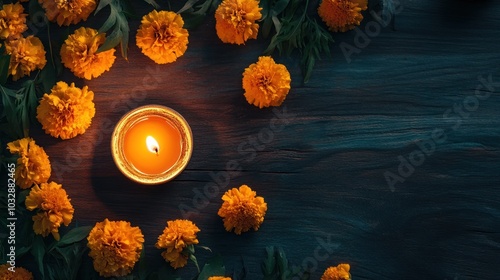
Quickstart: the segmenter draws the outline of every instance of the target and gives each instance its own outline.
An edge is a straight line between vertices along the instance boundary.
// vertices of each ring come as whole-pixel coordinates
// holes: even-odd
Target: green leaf
[[[320,59],[323,54],[329,54],[329,45],[334,41],[330,33],[317,23],[315,19],[310,18],[307,14],[307,9],[309,4],[309,0],[304,1],[298,0],[276,0],[272,3],[271,14],[266,20],[273,22],[276,32],[263,54],[270,55],[277,50],[280,55],[284,53],[289,56],[297,49],[301,55],[301,67],[304,80],[306,84],[310,78],[316,60]]]
[[[116,10],[112,8],[111,9],[110,15],[108,18],[99,29],[98,32],[101,33],[105,33],[115,25],[117,20],[117,16],[113,13],[116,13]]]
[[[123,35],[121,30],[119,29],[114,29],[112,33],[107,37],[105,42],[104,43],[104,44],[99,47],[98,52],[103,52],[111,49],[117,46],[121,42],[122,38]]]
[[[30,191],[29,189],[21,191],[20,191],[17,196],[17,204],[20,205],[24,204],[27,196],[29,195]]]
[[[191,28],[195,28],[201,24],[207,15],[212,12],[216,8],[219,1],[217,0],[204,0],[204,2],[199,5],[194,5],[201,0],[188,0],[185,4],[177,13],[182,14],[183,19],[185,23],[184,27],[189,29]]]
[[[25,255],[25,254],[31,250],[32,246],[30,245],[31,246],[25,246],[19,248],[19,250],[17,246],[16,249],[16,258],[18,258],[18,259]]]
[[[61,247],[67,245],[78,242],[86,238],[91,230],[93,226],[80,226],[82,227],[78,227],[74,228],[66,233],[56,244],[57,247]]]
[[[394,4],[394,0],[382,0],[383,11],[385,14],[389,14],[394,15],[396,8]]]
[[[18,91],[13,90],[7,88],[0,85],[0,92],[2,99],[1,98],[6,121],[8,124],[8,128],[5,129],[5,131],[10,138],[14,139],[18,139],[23,137],[23,132],[21,120],[18,111],[16,102],[18,94]]]
[[[145,254],[145,248],[143,247],[137,267],[138,272],[137,273],[140,280],[146,280],[148,277],[150,273],[147,266],[147,262]]]
[[[179,14],[180,14],[184,12],[193,8],[194,4],[195,4],[201,0],[188,0],[184,5],[179,11],[176,12]]]
[[[181,278],[177,276],[175,272],[172,267],[169,266],[171,265],[163,264],[165,265],[161,266],[157,273],[158,280],[181,280]]]
[[[262,26],[262,36],[265,38],[267,38],[269,35],[271,31],[272,25],[273,27],[273,23],[272,19],[268,18],[267,18],[263,21]]]
[[[25,97],[26,99],[26,106],[25,104],[28,114],[28,127],[24,128],[29,130],[29,122],[32,122],[36,121],[36,110],[39,104],[39,100],[37,96],[35,82],[31,80],[27,82],[26,87]]]
[[[56,279],[76,279],[78,275],[78,272],[82,266],[83,262],[82,257],[87,254],[87,249],[86,245],[81,242],[77,242],[64,247],[57,247],[49,253],[46,256],[47,269],[54,267],[59,268],[52,273],[57,275]]]
[[[266,256],[261,266],[262,271],[264,275],[264,279],[270,279],[274,273],[275,268],[276,264],[276,260],[274,255],[275,249],[273,246],[269,246],[271,247],[266,247]]]
[[[211,252],[213,251],[209,248],[210,247],[198,245],[197,247],[208,251]]]
[[[144,0],[145,2],[151,5],[156,9],[158,9],[161,7],[153,0]]]
[[[70,263],[70,256],[67,248],[65,248],[55,247],[55,251],[62,257],[64,261],[64,265],[65,267],[69,265]]]
[[[276,252],[276,263],[278,267],[280,275],[283,276],[287,276],[287,272],[289,271],[288,264],[288,260],[285,253],[282,248],[278,248]]]
[[[198,274],[197,280],[205,280],[212,276],[221,276],[225,275],[225,268],[222,257],[221,256],[217,256],[208,260],[206,264],[204,265],[202,270],[199,275]]]
[[[50,93],[53,86],[56,84],[57,80],[57,74],[55,69],[52,63],[47,63],[47,65],[41,70],[38,80],[37,78],[37,82],[42,84],[42,89],[43,93]]]
[[[95,16],[101,9],[102,9],[106,6],[111,5],[111,3],[114,1],[112,0],[100,0],[98,5],[94,13]],[[36,1],[38,0],[34,0]]]
[[[233,271],[232,280],[241,280],[245,279],[247,272],[247,270],[245,264],[243,260],[243,258],[241,258],[241,271],[237,272],[239,270],[235,267]]]
[[[275,0],[271,9],[273,15],[278,15],[282,13],[289,4],[290,2],[290,0]]]
[[[38,266],[38,268],[43,279],[45,274],[44,267],[45,246],[42,235],[36,235],[35,237],[30,251],[32,255],[33,255]]]
[[[121,44],[121,53],[123,58],[127,59],[128,46],[129,38],[129,28],[127,16],[129,14],[124,7],[125,3],[123,3],[119,0],[107,0],[105,1],[101,1],[95,13],[99,12],[104,7],[110,5],[110,13],[107,20],[104,23],[99,30],[99,34],[100,33],[108,32],[112,27],[113,30],[110,35],[106,37],[104,44],[99,47],[98,52],[101,52],[109,50]]]
[[[394,0],[382,0],[382,13],[385,15],[391,15],[391,21],[390,23],[393,29],[395,28],[395,27],[396,7],[394,3]]]
[[[5,44],[1,44],[3,45],[0,48],[0,84],[3,85],[6,83],[9,75],[9,70],[8,72],[10,61],[10,55],[7,55],[5,52]]]

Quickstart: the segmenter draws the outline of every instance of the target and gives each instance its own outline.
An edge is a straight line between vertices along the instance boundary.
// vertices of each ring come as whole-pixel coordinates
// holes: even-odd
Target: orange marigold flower
[[[189,254],[185,249],[190,245],[197,244],[199,243],[196,235],[200,230],[192,221],[179,219],[172,221],[168,221],[163,233],[158,238],[158,242],[154,245],[159,249],[167,249],[162,254],[163,258],[170,263],[173,268],[179,268],[185,266],[187,262]]]
[[[131,272],[135,264],[140,259],[140,254],[143,248],[144,236],[139,227],[132,227],[130,222],[122,221],[110,221],[106,219],[102,222],[98,222],[90,232],[87,238],[88,242],[87,246],[90,248],[89,256],[93,259],[93,264],[94,268],[100,275],[105,277],[118,276],[125,276]]]
[[[5,4],[0,12],[0,39],[18,39],[24,31],[26,31],[28,28],[26,24],[26,20],[27,14],[23,13],[24,8],[19,2],[14,4]]]
[[[329,28],[330,31],[337,32],[345,32],[354,29],[354,27],[359,25],[363,18],[361,12],[367,9],[367,0],[322,0],[322,1],[318,8],[318,13],[321,18],[326,24]]]
[[[90,125],[95,113],[95,107],[93,101],[94,93],[85,86],[81,89],[77,87],[72,83],[69,87],[67,83],[59,81],[52,89],[50,94],[44,94],[37,108],[37,118],[41,124],[46,133],[51,135],[56,138],[67,139],[73,138],[79,134],[83,134]]]
[[[115,49],[111,49],[106,51],[97,53],[98,48],[105,42],[105,34],[98,34],[97,30],[90,28],[81,27],[67,38],[61,48],[61,56],[63,64],[73,72],[75,76],[89,80],[97,77],[106,71],[109,71],[115,60]]]
[[[24,76],[29,75],[33,71],[37,69],[41,69],[46,65],[45,51],[42,43],[39,38],[33,36],[29,36],[26,38],[21,38],[14,40],[5,41],[6,53],[10,55],[9,74],[13,76],[13,80],[15,81]]]
[[[218,36],[224,43],[243,44],[249,39],[257,39],[258,31],[259,26],[256,22],[262,18],[261,10],[263,9],[259,7],[259,1],[255,0],[223,0],[221,4],[218,7],[215,13],[216,23],[216,31]]]
[[[4,265],[0,265],[0,279],[5,280],[32,280],[34,279],[32,273],[27,270],[26,269],[21,267],[17,267],[13,268],[15,271],[12,270],[10,265],[8,264],[2,264]]]
[[[217,214],[223,218],[224,226],[227,231],[234,229],[234,232],[239,235],[243,232],[249,231],[252,228],[257,231],[262,223],[263,223],[265,214],[267,210],[267,203],[265,203],[264,198],[256,196],[256,192],[246,185],[242,185],[239,189],[235,188],[228,190],[222,197],[223,203]]]
[[[46,183],[50,177],[51,173],[51,165],[48,156],[42,147],[38,146],[32,138],[23,138],[9,143],[8,142],[7,147],[12,154],[16,154],[20,157],[17,160],[17,166],[15,172],[15,176],[16,184],[22,189],[30,188],[34,184]]]
[[[291,87],[290,86],[291,81],[290,74],[285,66],[281,64],[277,64],[270,56],[260,56],[257,63],[252,64],[244,70],[242,84],[245,91],[244,95],[248,103],[259,107],[260,108],[272,106],[280,106],[285,99]]]
[[[45,9],[47,18],[51,21],[56,21],[60,27],[63,25],[67,26],[71,24],[75,24],[81,21],[85,21],[91,13],[95,10],[96,6],[96,0],[38,0],[38,2],[42,4],[43,8]]]
[[[142,53],[154,61],[159,64],[164,64],[174,62],[179,57],[183,55],[187,49],[188,41],[188,31],[183,28],[184,22],[180,15],[170,11],[158,11],[154,10],[143,17],[139,28],[136,35],[136,44],[141,49]]]
[[[229,277],[219,276],[211,276],[213,277],[209,277],[208,280],[233,280]]]
[[[327,268],[321,278],[321,280],[351,280],[351,275],[349,272],[350,268],[350,264],[339,264],[338,266],[334,267],[334,266]]]
[[[42,183],[40,186],[36,185],[32,188],[29,194],[26,198],[25,203],[28,210],[32,211],[36,209],[39,209],[38,213],[32,218],[34,222],[33,227],[35,233],[46,237],[50,232],[57,241],[60,237],[58,230],[61,224],[68,226],[73,218],[74,209],[66,192],[61,185],[54,182],[49,183]]]

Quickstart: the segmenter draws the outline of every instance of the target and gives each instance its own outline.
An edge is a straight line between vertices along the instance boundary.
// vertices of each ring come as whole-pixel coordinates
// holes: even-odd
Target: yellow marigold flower
[[[322,1],[318,8],[318,13],[321,18],[326,24],[329,28],[330,31],[337,32],[345,32],[353,29],[360,24],[363,18],[361,12],[367,9],[367,0],[322,0]]]
[[[33,218],[34,223],[33,227],[36,234],[40,234],[44,237],[51,233],[56,240],[60,239],[58,230],[61,224],[68,226],[73,218],[74,209],[66,192],[61,185],[54,182],[50,182],[34,186],[27,197],[25,203],[28,210],[32,211],[39,208],[38,213]]]
[[[4,265],[0,265],[0,279],[5,280],[30,280],[34,279],[32,273],[25,269],[25,268],[15,266],[15,272],[8,269],[11,267],[9,264],[2,264]]]
[[[45,51],[42,43],[39,38],[33,36],[29,36],[26,38],[20,38],[16,40],[5,41],[6,53],[10,55],[9,74],[13,76],[13,80],[15,81],[22,77],[30,74],[30,72],[36,69],[41,69],[46,65]]]
[[[321,278],[321,280],[351,280],[351,275],[349,272],[350,268],[350,264],[339,264],[338,266],[334,267],[334,266],[327,268]]]
[[[239,235],[243,232],[249,231],[252,228],[257,231],[262,223],[263,223],[265,214],[267,210],[267,203],[265,203],[264,198],[256,196],[256,192],[246,185],[242,185],[239,189],[235,188],[228,190],[222,197],[223,203],[217,214],[223,218],[224,226],[227,231],[234,229],[234,232]]]
[[[15,4],[5,4],[0,12],[0,39],[18,39],[24,31],[26,31],[28,28],[26,24],[26,20],[27,14],[23,13],[25,8],[19,3]]]
[[[7,147],[12,154],[16,154],[20,157],[17,160],[17,165],[15,173],[15,177],[16,183],[20,188],[25,189],[29,188],[34,184],[38,184],[47,182],[51,174],[51,165],[48,156],[42,147],[38,146],[32,138],[23,138],[9,143],[8,142]]]
[[[169,221],[168,220],[167,225],[162,234],[158,238],[158,242],[154,245],[159,249],[167,249],[162,254],[165,260],[170,262],[170,265],[174,268],[179,268],[186,265],[188,258],[188,253],[184,251],[189,245],[198,244],[199,242],[196,235],[200,230],[194,223],[188,220],[179,220]]]
[[[67,83],[59,81],[52,89],[50,94],[44,94],[37,108],[37,118],[41,124],[46,133],[51,135],[56,138],[67,139],[73,138],[79,134],[83,134],[90,125],[95,113],[95,107],[93,101],[94,93],[85,86],[81,89],[77,87],[72,83],[69,87]]]
[[[43,8],[45,9],[47,18],[51,21],[56,21],[60,27],[63,25],[67,26],[71,24],[75,24],[81,21],[85,21],[91,13],[95,10],[96,6],[96,0],[38,0],[38,2],[42,4]]]
[[[223,0],[221,4],[218,7],[215,13],[216,23],[216,31],[218,36],[224,43],[243,44],[249,39],[257,39],[259,25],[256,22],[262,18],[261,12],[262,8],[259,8],[259,1],[255,0]]]
[[[219,276],[211,276],[213,277],[209,277],[208,280],[233,280],[229,277]]]
[[[291,81],[290,74],[285,66],[281,64],[277,64],[270,56],[261,56],[257,63],[252,64],[244,70],[242,84],[245,91],[244,95],[248,103],[259,107],[260,108],[272,106],[280,106],[285,99],[291,87],[290,86]]]
[[[131,272],[135,264],[140,259],[140,254],[143,248],[144,236],[139,227],[132,227],[130,222],[122,221],[110,221],[106,219],[102,222],[98,222],[90,232],[87,238],[90,251],[89,255],[93,260],[94,269],[102,276],[106,277],[117,276],[125,276]]]
[[[183,55],[187,49],[188,41],[188,31],[183,28],[184,22],[180,15],[170,11],[159,11],[154,10],[143,17],[139,28],[136,35],[136,44],[141,49],[142,53],[154,61],[159,64],[164,64],[174,62],[179,57]]]
[[[115,60],[115,49],[111,49],[103,52],[97,53],[98,48],[105,42],[105,34],[98,34],[97,30],[90,28],[81,27],[67,38],[61,48],[61,56],[63,64],[73,72],[75,76],[89,80],[97,77],[106,71],[109,71]]]

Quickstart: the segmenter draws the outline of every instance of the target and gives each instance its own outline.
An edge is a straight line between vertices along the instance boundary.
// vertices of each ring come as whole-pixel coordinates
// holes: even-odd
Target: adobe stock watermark
[[[238,160],[234,159],[228,160],[225,165],[225,170],[216,173],[210,172],[211,181],[200,188],[193,188],[194,195],[190,204],[181,203],[178,207],[184,219],[188,219],[191,215],[196,214],[210,204],[210,200],[216,198],[220,198],[222,193],[228,188],[232,177],[236,176],[242,171],[241,162],[252,162],[256,157],[258,151],[263,151],[275,138],[277,133],[280,132],[297,116],[288,112],[286,106],[273,109],[274,117],[269,121],[269,125],[261,129],[256,135],[252,135],[238,145],[237,151],[243,158]]]
[[[297,272],[291,280],[302,280],[309,279],[309,275],[315,272],[318,268],[319,263],[323,262],[329,259],[334,252],[341,244],[331,242],[332,235],[328,234],[325,238],[320,237],[316,237],[317,245],[314,249],[311,255],[303,259],[300,266],[293,266],[292,269],[293,272]]]
[[[35,36],[36,36],[41,29],[47,27],[49,23],[49,22],[43,10],[39,10],[34,13],[30,15],[30,20],[26,22],[28,29],[28,34]]]
[[[459,129],[463,122],[469,118],[472,112],[477,111],[481,101],[487,100],[495,91],[495,87],[500,87],[500,83],[494,83],[491,73],[486,79],[482,75],[478,76],[478,83],[473,94],[469,95],[459,102],[454,103],[452,108],[447,109],[442,116],[443,120],[447,121],[452,120],[453,126],[446,128],[435,128],[426,139],[414,143],[417,147],[406,157],[400,154],[397,158],[400,163],[395,171],[385,171],[383,175],[391,191],[394,192],[396,184],[403,183],[414,173],[416,168],[422,165],[428,158],[434,154],[438,145],[445,143],[449,134]]]
[[[93,140],[93,141],[81,140],[76,144],[66,146],[64,153],[64,160],[60,161],[54,161],[52,164],[52,175],[54,175],[58,183],[62,183],[64,174],[72,171],[80,166],[83,160],[82,155],[86,155],[90,154],[94,147],[101,144],[106,135],[112,134],[114,128],[114,124],[110,118],[102,118],[99,123],[92,125],[97,127],[98,134]],[[160,84],[162,81],[160,66],[156,65],[156,68],[149,66],[144,69],[146,74],[142,79],[142,83],[132,88],[128,98],[124,99],[117,99],[111,103],[110,110],[114,112],[122,112],[123,114],[139,106],[141,102],[145,100],[149,92],[158,89]]]
[[[6,256],[7,258],[8,270],[15,273],[16,263],[16,223],[17,219],[16,214],[16,184],[15,175],[16,163],[8,163],[7,166],[7,206],[7,224],[6,222],[7,232],[6,237],[8,246],[5,248],[7,252]]]
[[[350,63],[352,62],[352,55],[361,53],[362,49],[363,49],[369,46],[372,40],[371,38],[374,38],[380,35],[382,28],[385,28],[391,23],[395,16],[403,11],[403,7],[399,0],[392,0],[392,4],[394,8],[393,14],[384,9],[380,11],[376,12],[372,10],[370,13],[374,19],[365,24],[364,32],[358,27],[354,28],[355,34],[353,41],[353,45],[345,42],[340,42],[339,46],[347,62]]]

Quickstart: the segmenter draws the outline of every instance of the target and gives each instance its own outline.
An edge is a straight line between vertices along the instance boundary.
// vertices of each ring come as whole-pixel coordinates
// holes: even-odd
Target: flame
[[[148,149],[151,153],[159,154],[159,145],[157,141],[151,136],[147,136],[146,140],[146,144]]]

